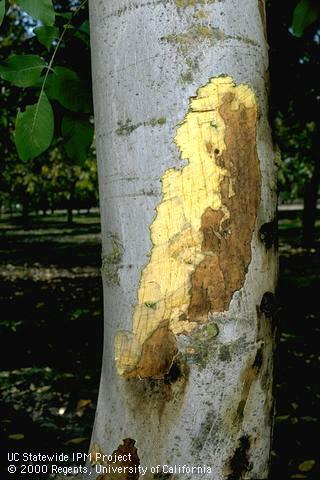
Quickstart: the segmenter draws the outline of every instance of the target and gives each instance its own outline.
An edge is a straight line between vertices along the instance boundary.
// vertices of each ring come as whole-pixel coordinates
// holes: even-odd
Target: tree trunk
[[[73,181],[70,186],[69,197],[67,200],[67,224],[70,226],[72,226],[73,222],[73,209],[74,205],[75,191],[76,181]]]
[[[29,204],[29,200],[26,198],[25,197],[22,201],[22,223],[25,228],[29,228],[30,226],[30,217]]]
[[[315,237],[315,224],[317,216],[317,207],[318,195],[320,179],[320,163],[318,158],[315,163],[313,173],[311,178],[305,183],[304,198],[303,223],[303,246],[310,247],[314,243]],[[315,153],[318,155],[318,152]]]
[[[102,230],[102,269],[105,305],[104,353],[98,404],[91,448],[93,471],[101,480],[138,478],[127,469],[148,468],[143,478],[216,479],[266,479],[268,475],[270,444],[273,416],[272,379],[275,330],[273,319],[275,308],[274,296],[277,273],[274,232],[276,207],[273,150],[267,117],[267,79],[268,64],[263,1],[253,0],[204,1],[200,0],[132,0],[90,1],[94,97]],[[115,455],[113,466],[127,468],[116,476],[109,472],[111,464],[100,459],[102,453]],[[116,455],[131,452],[127,462]]]
[[[71,206],[70,201],[68,201],[67,214],[67,223],[70,227],[73,223],[73,213],[72,204]]]

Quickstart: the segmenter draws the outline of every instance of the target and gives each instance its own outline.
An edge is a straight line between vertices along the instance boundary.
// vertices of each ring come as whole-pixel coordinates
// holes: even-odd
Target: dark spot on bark
[[[130,438],[127,438],[122,441],[124,442],[112,453],[112,460],[106,464],[106,466],[111,465],[115,468],[117,467],[120,470],[124,471],[126,473],[106,473],[97,477],[97,480],[139,480],[139,472],[138,468],[140,464],[140,460],[138,456],[137,448],[135,446],[136,441]],[[126,461],[120,460],[125,454]],[[133,473],[129,470],[129,467],[132,467]]]
[[[172,478],[173,476],[173,475],[169,473],[164,473],[160,472],[153,475],[154,480],[155,479],[158,480],[168,480]]]
[[[257,352],[256,355],[252,368],[257,369],[255,370],[260,370],[261,367],[263,362],[263,347],[260,347]]]
[[[260,306],[260,312],[264,313],[266,317],[270,318],[274,317],[278,310],[278,306],[275,295],[271,292],[265,292],[263,296]]]
[[[239,439],[239,445],[235,451],[233,456],[229,462],[229,469],[230,473],[227,478],[227,480],[241,480],[244,474],[252,468],[249,461],[248,455],[250,448],[250,440],[249,436],[245,435]]]
[[[175,418],[179,413],[181,407],[181,403],[184,398],[190,370],[189,366],[180,353],[174,360],[172,371],[171,368],[164,378],[140,378],[134,377],[125,380],[126,396],[128,400],[128,407],[134,417],[143,419],[157,412],[160,422],[167,405],[166,415],[166,419],[170,424],[170,417]]]
[[[229,348],[225,345],[221,345],[219,353],[219,360],[229,362],[231,361],[231,356],[229,350]]]
[[[179,379],[182,374],[180,366],[178,362],[176,361],[174,361],[169,371],[164,377],[164,382],[168,384],[171,384],[175,382]]]
[[[217,156],[218,155],[220,154],[220,150],[219,149],[215,149],[214,152]]]
[[[237,410],[237,418],[241,421],[243,420],[244,410],[244,409],[246,405],[246,400],[241,400],[238,405]]]
[[[206,144],[206,149],[209,154],[213,153],[212,152],[213,147],[212,143],[208,142]]]
[[[264,243],[267,249],[270,249],[273,245],[276,249],[278,245],[277,225],[277,221],[273,219],[273,221],[266,223],[262,225],[259,231],[259,236],[260,240]]]
[[[240,425],[242,422],[244,414],[244,410],[246,406],[252,385],[257,379],[263,363],[264,358],[263,355],[263,346],[260,346],[256,353],[254,360],[244,369],[241,375],[241,381],[242,387],[239,404],[233,418],[233,425]]]

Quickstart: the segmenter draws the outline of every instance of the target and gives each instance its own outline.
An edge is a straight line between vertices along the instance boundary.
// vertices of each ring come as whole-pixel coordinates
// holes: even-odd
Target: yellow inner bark
[[[227,93],[232,93],[234,97],[230,110],[238,110],[241,104],[248,108],[257,107],[253,91],[246,85],[236,85],[231,77],[220,77],[212,79],[197,91],[197,96],[190,99],[190,108],[183,121],[178,127],[174,140],[180,151],[181,159],[187,160],[188,164],[180,169],[172,168],[168,169],[161,178],[162,186],[162,199],[156,210],[155,218],[150,227],[151,239],[153,245],[148,263],[143,269],[137,295],[137,303],[134,309],[132,328],[132,332],[119,331],[115,339],[115,359],[119,374],[125,376],[137,369],[144,343],[158,328],[166,325],[176,335],[183,333],[188,335],[198,324],[186,315],[190,301],[191,278],[197,266],[204,259],[204,254],[201,250],[203,236],[200,230],[202,213],[209,207],[214,210],[220,210],[223,214],[223,220],[229,217],[230,213],[222,201],[220,184],[225,177],[230,177],[230,172],[217,164],[216,154],[221,155],[225,150],[225,124],[219,112],[219,108]],[[229,196],[235,195],[232,189],[232,178],[230,178]]]

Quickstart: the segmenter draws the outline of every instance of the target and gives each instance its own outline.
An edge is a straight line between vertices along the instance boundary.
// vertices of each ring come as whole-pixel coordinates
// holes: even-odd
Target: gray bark
[[[259,232],[261,226],[274,220],[276,210],[274,156],[267,117],[267,83],[268,61],[262,2],[255,0],[195,1],[183,0],[90,0],[90,12],[95,120],[103,246],[102,247],[105,320],[104,351],[98,404],[91,446],[111,455],[126,438],[134,439],[141,465],[149,467],[145,479],[157,478],[151,472],[151,466],[165,465],[209,466],[211,473],[179,473],[164,478],[230,480],[239,478],[266,479],[268,474],[273,413],[272,380],[274,342],[273,307],[271,293],[275,292],[277,265],[272,239],[267,246]],[[142,272],[148,264],[152,247],[150,229],[163,196],[161,179],[168,169],[181,168],[187,164],[187,158],[179,161],[180,153],[174,138],[190,107],[190,98],[197,96],[197,90],[222,75],[230,76],[236,85],[248,85],[254,93],[258,107],[256,146],[260,167],[260,196],[251,243],[251,259],[241,288],[234,292],[226,311],[209,312],[208,318],[216,329],[216,335],[210,340],[202,340],[203,325],[189,333],[176,335],[180,360],[165,378],[124,378],[116,369],[114,340],[119,331],[132,331],[132,324]],[[194,349],[197,354],[189,356],[184,353]],[[93,473],[99,473],[96,466]]]

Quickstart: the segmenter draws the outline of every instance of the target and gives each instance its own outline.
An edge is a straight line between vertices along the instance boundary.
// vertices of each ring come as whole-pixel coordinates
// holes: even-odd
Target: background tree
[[[83,201],[89,186],[89,196],[93,201],[92,188],[88,185],[88,181],[94,180],[92,186],[96,184],[96,180],[92,178],[92,163],[88,159],[89,149],[92,143],[93,131],[88,20],[84,2],[71,1],[67,4],[44,2],[26,3],[22,1],[8,9],[1,31],[2,38],[0,55],[3,61],[0,67],[2,91],[2,145],[3,149],[1,175],[1,188],[4,198],[22,205],[25,221],[30,208],[42,208],[46,210],[50,204],[53,209],[64,198],[63,205],[68,211],[68,221],[72,222],[72,212],[80,186],[86,186],[81,195]],[[53,150],[49,158],[44,153],[49,147]],[[48,178],[53,181],[54,185],[49,185]],[[41,177],[43,170],[47,172],[45,176]],[[53,166],[55,158],[59,164]],[[83,177],[87,178],[87,184],[83,181]],[[57,195],[53,202],[52,194]],[[58,174],[59,181],[54,182]],[[48,169],[53,172],[48,176]],[[50,198],[46,197],[50,190]],[[77,182],[82,177],[82,183]],[[48,61],[46,68],[45,57]]]
[[[268,29],[277,40],[271,44],[270,54],[271,62],[271,72],[272,114],[276,119],[274,131],[281,148],[284,161],[280,184],[282,192],[295,191],[304,198],[303,226],[303,241],[306,246],[310,246],[314,240],[314,232],[320,176],[319,159],[319,101],[320,97],[319,84],[316,80],[319,72],[319,3],[315,1],[303,0],[297,3],[294,12],[291,2],[281,2],[281,5],[274,1],[269,1]]]

